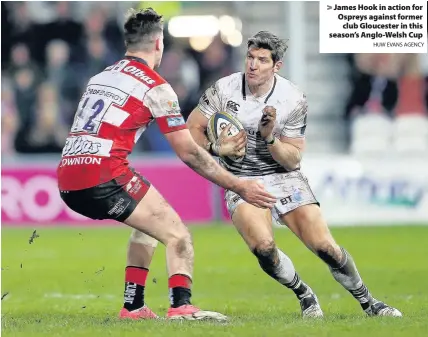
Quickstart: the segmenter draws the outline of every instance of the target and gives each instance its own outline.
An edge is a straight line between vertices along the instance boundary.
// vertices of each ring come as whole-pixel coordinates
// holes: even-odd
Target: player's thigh
[[[226,200],[229,212],[231,215],[232,220],[235,227],[251,250],[265,244],[267,245],[273,243],[272,218],[270,210],[258,208],[246,202],[233,192],[228,191],[226,194]]]
[[[281,216],[282,221],[287,224],[291,231],[311,250],[316,251],[324,247],[337,246],[330,232],[327,224],[321,212],[319,205],[315,204],[308,204],[299,207],[288,213]]]
[[[304,205],[286,214],[281,216],[282,219],[287,225],[300,239],[309,244],[315,241],[327,238],[330,236],[330,232],[328,228],[327,224],[321,213],[320,207],[315,204],[310,204],[308,205]]]
[[[150,183],[143,177],[132,169],[129,169],[121,175],[106,182],[90,188],[74,191],[60,191],[60,195],[67,206],[78,213],[95,220],[103,220],[107,219],[122,222],[131,214],[139,202],[145,195],[149,189]]]
[[[185,226],[177,213],[162,196],[152,184],[144,197],[137,205],[129,217],[122,222],[166,244],[171,240],[179,240],[190,236],[188,230]]]
[[[274,205],[276,216],[285,224],[289,227],[291,231],[305,243],[310,249],[314,244],[332,239],[329,230],[320,210],[319,204],[310,186],[307,178],[299,171],[295,171],[285,174],[277,175],[272,179],[276,184],[272,186],[272,191],[279,201]]]
[[[169,239],[180,236],[181,237],[187,235],[188,231],[181,221],[178,215],[160,194],[143,176],[131,169],[122,175],[112,180],[89,189],[77,191],[61,191],[61,197],[70,208],[79,213],[90,218],[100,220],[109,219],[118,221],[126,224],[164,243]]]

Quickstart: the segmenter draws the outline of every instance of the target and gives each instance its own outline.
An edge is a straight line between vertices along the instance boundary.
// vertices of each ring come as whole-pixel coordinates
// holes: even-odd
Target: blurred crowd
[[[29,153],[60,153],[82,92],[88,79],[122,57],[125,51],[122,31],[124,11],[119,2],[2,2],[2,81],[1,92],[2,154]],[[428,102],[428,59],[425,55],[403,54],[354,54],[349,56],[351,90],[344,113],[346,120],[362,114],[380,114],[391,117],[408,114],[426,114]],[[203,90],[219,78],[238,70],[234,68],[233,50],[217,36],[203,53],[190,48],[188,39],[173,39],[165,29],[165,50],[161,67],[157,70],[172,86],[178,95],[183,114],[186,118],[196,104]],[[155,152],[171,152],[171,149],[154,122],[138,142],[136,151]],[[124,4],[138,7],[145,3]]]
[[[345,110],[345,119],[351,119],[355,116],[367,113],[379,113],[393,118],[398,116],[418,114],[421,115],[427,115],[428,107],[428,57],[424,54],[354,54],[349,56],[349,62],[351,70],[351,77],[352,89]]]
[[[348,122],[349,152],[356,155],[393,155],[421,157],[426,157],[428,153],[428,61],[426,54],[357,54],[350,56],[352,89],[345,110],[345,117]]]
[[[1,88],[2,120],[2,155],[18,153],[57,153],[61,151],[75,112],[77,105],[88,79],[122,57],[125,51],[122,30],[124,12],[98,2],[84,4],[85,15],[76,15],[76,10],[82,10],[81,2],[2,2],[2,84]],[[230,61],[232,50],[217,36],[204,52],[197,52],[190,48],[187,41],[172,39],[166,32],[164,55],[162,65],[157,71],[173,86],[178,95],[183,114],[185,118],[197,103],[202,89],[207,87],[218,78],[236,71]],[[160,152],[171,152],[170,147],[160,133],[154,122],[143,135],[135,151]],[[37,14],[44,13],[44,20],[35,20]]]

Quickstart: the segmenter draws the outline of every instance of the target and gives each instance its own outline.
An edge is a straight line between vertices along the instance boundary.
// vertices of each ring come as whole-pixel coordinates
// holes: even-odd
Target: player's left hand
[[[263,110],[263,114],[261,120],[260,120],[258,128],[262,138],[265,139],[271,135],[275,124],[276,118],[276,110],[274,107],[270,106],[266,106]]]
[[[222,131],[216,143],[215,142],[214,150],[218,155],[222,157],[227,156],[237,156],[239,157],[245,155],[247,140],[246,130],[242,130],[234,136],[229,136],[229,132],[233,124],[228,124]]]

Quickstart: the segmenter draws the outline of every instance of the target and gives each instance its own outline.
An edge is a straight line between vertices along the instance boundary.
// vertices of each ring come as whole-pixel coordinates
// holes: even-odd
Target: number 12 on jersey
[[[79,105],[78,111],[76,114],[74,122],[70,132],[87,132],[93,134],[98,133],[99,128],[103,118],[110,104],[106,104],[103,100],[96,97],[88,97],[83,99]]]

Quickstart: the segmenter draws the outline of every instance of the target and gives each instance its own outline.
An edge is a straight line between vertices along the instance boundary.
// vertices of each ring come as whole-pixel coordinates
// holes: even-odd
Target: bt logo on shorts
[[[292,195],[290,195],[281,199],[280,200],[281,204],[284,205],[285,205],[292,202],[299,202],[303,200],[302,194],[301,190],[297,189],[298,188],[293,188],[293,190]]]
[[[292,199],[290,194],[289,196],[288,196],[284,198],[280,199],[281,204],[284,205],[288,204],[288,203],[292,202]]]

